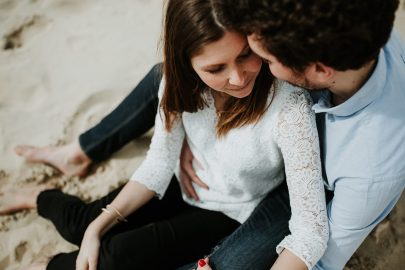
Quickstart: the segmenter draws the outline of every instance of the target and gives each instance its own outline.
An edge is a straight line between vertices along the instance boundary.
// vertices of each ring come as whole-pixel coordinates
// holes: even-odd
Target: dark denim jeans
[[[231,235],[227,237],[216,247],[215,247],[210,255],[210,265],[213,269],[252,270],[270,269],[277,258],[276,247],[286,235],[290,233],[288,227],[288,222],[291,216],[288,191],[285,181],[281,186],[269,193],[265,199],[259,204],[249,218],[235,231]],[[197,264],[193,263],[177,270],[195,269]]]
[[[132,140],[140,136],[145,133],[154,126],[154,123],[158,105],[158,91],[160,82],[162,77],[161,68],[161,63],[155,65],[127,97],[110,113],[95,126],[79,136],[79,142],[82,149],[92,161],[99,162],[105,160]]]
[[[289,233],[288,222],[291,216],[287,186],[284,182],[280,187],[270,193],[256,208],[250,217],[233,233],[214,248],[210,255],[210,264],[213,269],[252,269],[256,270],[269,269],[277,258],[276,249],[277,244]],[[106,159],[130,141],[141,135],[153,127],[158,104],[158,89],[161,78],[161,64],[156,64],[134,90],[125,98],[123,102],[98,124],[80,136],[79,141],[82,148],[93,161],[101,161]],[[195,263],[182,267],[181,270],[195,268]]]

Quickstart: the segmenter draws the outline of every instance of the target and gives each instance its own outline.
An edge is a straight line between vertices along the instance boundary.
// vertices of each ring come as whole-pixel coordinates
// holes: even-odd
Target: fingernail
[[[204,267],[206,264],[206,262],[202,259],[201,258],[198,262],[198,264],[200,267]]]

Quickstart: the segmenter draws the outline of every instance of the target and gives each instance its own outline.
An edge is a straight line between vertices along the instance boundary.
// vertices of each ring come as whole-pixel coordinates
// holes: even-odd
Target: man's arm
[[[333,201],[329,203],[327,207],[330,231],[330,235],[326,252],[317,264],[314,269],[326,269],[331,270],[338,269],[342,269],[350,258],[367,236],[389,213],[393,208],[400,197],[404,188],[404,184],[403,180],[385,179],[349,178],[344,178],[336,181]]]

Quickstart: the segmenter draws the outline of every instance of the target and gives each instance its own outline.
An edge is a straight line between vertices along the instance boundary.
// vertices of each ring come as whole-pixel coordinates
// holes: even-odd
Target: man
[[[296,0],[257,0],[253,1],[211,0],[215,6],[217,19],[226,27],[247,34],[251,48],[267,62],[274,76],[310,90],[315,103],[313,108],[317,114],[318,127],[321,143],[325,185],[334,194],[327,206],[330,229],[330,239],[325,253],[314,269],[341,269],[375,226],[384,219],[393,208],[403,192],[405,184],[405,109],[405,46],[396,32],[392,30],[395,14],[399,0],[315,0],[307,2]],[[227,251],[228,258],[246,255],[247,261],[251,258],[250,251],[265,257],[270,250],[244,250],[245,254],[239,253],[232,254],[226,242],[219,250]],[[254,213],[248,221],[253,229],[266,221]],[[218,264],[215,252],[210,260],[214,267]],[[255,262],[250,261],[252,268],[245,265],[246,269],[255,269]],[[245,238],[242,233],[238,239],[242,245]],[[258,208],[266,208],[265,200]],[[237,241],[232,241],[229,246],[234,247]],[[226,261],[232,264],[232,260],[222,257]],[[255,240],[265,242],[264,238]],[[228,269],[234,269],[231,264]]]

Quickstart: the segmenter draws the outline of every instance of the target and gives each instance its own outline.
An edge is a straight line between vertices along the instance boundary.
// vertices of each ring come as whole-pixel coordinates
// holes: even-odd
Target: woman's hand
[[[204,259],[200,259],[198,262],[198,266],[196,270],[212,270],[212,268],[208,265],[209,261],[209,258],[208,257]]]
[[[86,231],[83,238],[78,256],[76,260],[76,270],[97,270],[97,265],[99,253],[100,243],[100,239],[99,235],[92,230],[90,225]]]
[[[99,256],[100,240],[105,233],[119,222],[118,218],[123,219],[144,205],[153,198],[155,192],[150,190],[144,185],[136,181],[129,181],[110,204],[106,206],[106,211],[103,210],[101,213],[87,228],[83,238],[78,256],[76,260],[76,270],[96,270]],[[111,211],[108,210],[110,206]]]

